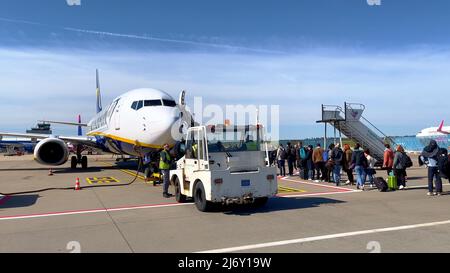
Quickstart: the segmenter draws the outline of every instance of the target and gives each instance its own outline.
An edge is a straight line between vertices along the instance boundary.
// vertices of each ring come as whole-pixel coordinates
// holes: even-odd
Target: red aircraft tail
[[[444,120],[443,120],[440,125],[437,131],[439,132],[443,132]]]

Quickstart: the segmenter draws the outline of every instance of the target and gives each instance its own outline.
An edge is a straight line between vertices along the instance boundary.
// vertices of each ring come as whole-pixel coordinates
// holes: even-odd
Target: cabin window
[[[162,104],[161,100],[145,100],[144,102],[144,106],[146,107],[153,106],[161,106]]]
[[[171,100],[167,100],[163,99],[163,102],[164,106],[171,107],[175,107],[177,105],[175,101]]]

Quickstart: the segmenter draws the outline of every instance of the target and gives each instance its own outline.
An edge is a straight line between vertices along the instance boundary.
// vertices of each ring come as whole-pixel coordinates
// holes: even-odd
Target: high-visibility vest
[[[165,150],[163,150],[160,155],[160,160],[159,169],[162,170],[169,170],[171,166],[170,163],[171,158],[169,153]],[[169,163],[164,162],[163,159],[163,153],[165,153],[165,157],[168,162],[169,160]]]
[[[199,145],[195,144],[192,146],[192,154],[193,158],[198,158],[197,149],[198,151],[197,146]]]

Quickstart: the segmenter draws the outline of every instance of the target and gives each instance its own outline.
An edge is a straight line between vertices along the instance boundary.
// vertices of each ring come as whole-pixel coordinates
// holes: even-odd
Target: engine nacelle
[[[66,143],[60,139],[54,138],[48,138],[39,142],[36,146],[34,152],[34,156],[35,160],[41,164],[46,165],[55,166],[59,166],[67,162],[69,155],[69,150]]]

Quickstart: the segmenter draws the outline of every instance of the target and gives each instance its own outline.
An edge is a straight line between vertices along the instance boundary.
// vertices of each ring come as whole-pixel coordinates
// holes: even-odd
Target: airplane
[[[86,124],[68,122],[46,121],[50,123],[78,126],[80,135],[81,127],[87,127],[87,136],[64,136],[35,134],[5,133],[0,132],[0,136],[20,137],[40,140],[34,150],[34,158],[40,164],[48,166],[61,166],[69,160],[69,145],[76,145],[76,156],[71,157],[71,168],[75,169],[80,164],[82,169],[88,169],[88,160],[86,156],[82,156],[82,152],[85,147],[99,149],[107,153],[140,157],[146,154],[158,155],[166,143],[173,147],[177,144],[176,138],[182,135],[189,127],[197,125],[194,120],[192,115],[186,108],[185,99],[186,91],[181,91],[178,103],[166,92],[151,88],[142,88],[129,91],[114,99],[110,105],[103,109],[100,89],[99,74],[96,69],[96,110],[97,114]]]
[[[30,139],[22,138],[2,138],[0,135],[0,149],[5,149],[7,152],[7,154],[15,154],[15,152],[21,150],[25,152],[29,153],[33,152],[35,146],[38,143]]]
[[[435,140],[439,143],[438,144],[444,147],[448,147],[450,139],[449,139],[448,135],[450,135],[450,126],[448,126],[444,127],[444,121],[442,121],[438,127],[433,127],[424,129],[419,132],[416,136],[424,145],[428,145],[430,140]]]

